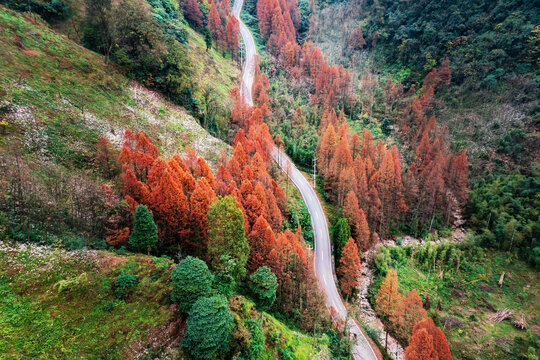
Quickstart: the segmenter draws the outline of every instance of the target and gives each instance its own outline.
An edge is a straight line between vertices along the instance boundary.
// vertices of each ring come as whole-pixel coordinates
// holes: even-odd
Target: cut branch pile
[[[527,323],[524,314],[521,314],[520,318],[516,320],[513,320],[512,323],[513,326],[518,329],[525,330],[527,329]]]
[[[506,308],[493,314],[489,316],[489,320],[493,321],[494,322],[499,323],[504,320],[510,317],[513,313],[514,312],[510,310]]]

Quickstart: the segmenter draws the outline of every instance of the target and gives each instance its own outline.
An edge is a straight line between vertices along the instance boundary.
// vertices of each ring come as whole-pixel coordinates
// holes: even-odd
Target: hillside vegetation
[[[0,114],[2,121],[0,125],[0,162],[2,170],[1,195],[17,194],[15,198],[3,198],[3,210],[8,217],[1,221],[11,223],[10,228],[22,238],[31,239],[37,236],[40,242],[59,241],[49,239],[52,234],[70,233],[69,238],[102,236],[100,220],[105,216],[100,188],[103,181],[114,181],[120,169],[104,172],[96,160],[99,138],[103,137],[119,148],[126,128],[140,129],[149,133],[162,153],[167,156],[193,148],[196,153],[205,157],[211,166],[215,166],[221,150],[230,153],[230,147],[207,133],[185,109],[168,101],[163,95],[149,90],[123,76],[112,64],[106,65],[103,57],[84,48],[67,39],[33,18],[0,7],[0,43],[5,50],[0,55]],[[236,75],[239,71],[231,63],[215,54],[209,55],[197,45],[201,35],[193,34],[192,56],[199,56],[211,62],[216,57],[220,58],[221,67]],[[224,74],[221,83],[225,90],[233,79]],[[72,194],[73,189],[77,189],[77,195]],[[211,75],[220,78],[218,72]],[[17,204],[15,208],[7,204]]]
[[[170,280],[174,262],[168,258],[139,255],[119,255],[111,252],[91,250],[83,251],[71,251],[27,244],[17,244],[7,241],[0,241],[0,351],[3,359],[100,358],[114,359],[165,358],[183,358],[178,342],[185,330],[185,322],[180,318],[177,306],[171,303],[170,296],[171,291]],[[278,352],[294,352],[296,360],[321,359],[328,357],[328,340],[326,336],[315,339],[291,330],[270,315],[258,312],[251,301],[242,296],[234,296],[229,300],[236,328],[235,341],[242,343],[249,334],[249,322],[262,323],[263,344],[257,359],[273,359]],[[134,280],[133,284],[122,280],[131,276]]]
[[[451,351],[455,359],[521,359],[538,351],[540,331],[537,308],[540,306],[537,294],[539,290],[539,274],[528,265],[515,256],[505,252],[483,249],[473,241],[460,244],[450,243],[436,244],[430,241],[423,245],[381,247],[374,259],[375,268],[377,275],[370,289],[371,300],[374,306],[378,289],[390,268],[396,269],[399,281],[399,288],[404,296],[414,289],[424,300],[424,306],[437,325],[443,329],[448,339]],[[505,309],[510,311],[509,317],[501,321],[496,321],[491,318],[494,314]],[[391,331],[395,331],[390,321],[386,317],[386,322]],[[523,318],[525,322],[524,328],[519,328],[519,323]]]

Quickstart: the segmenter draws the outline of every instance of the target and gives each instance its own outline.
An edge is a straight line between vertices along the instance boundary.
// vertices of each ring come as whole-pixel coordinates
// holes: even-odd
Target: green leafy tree
[[[226,298],[222,296],[216,296],[212,297],[205,297],[198,299],[192,307],[186,322],[186,330],[185,335],[182,341],[182,345],[194,358],[201,359],[206,359],[213,358],[220,350],[224,353],[228,346],[230,335],[234,326],[233,317],[229,310]]]
[[[205,262],[197,258],[189,256],[178,264],[172,272],[172,279],[173,291],[171,296],[173,301],[178,304],[182,312],[187,313],[189,312],[193,304],[201,297],[209,296],[211,291],[212,276]]]
[[[268,310],[273,304],[276,298],[276,291],[278,284],[276,275],[268,267],[264,266],[257,269],[250,277],[250,288],[258,308],[263,311]]]
[[[220,267],[221,263],[221,256],[228,255],[236,262],[233,274],[238,279],[245,277],[246,271],[246,266],[249,254],[249,247],[245,235],[244,219],[242,211],[238,208],[236,199],[230,196],[226,196],[218,199],[215,203],[211,205],[208,214],[208,222],[209,226],[208,233],[208,252],[211,266],[216,269]]]
[[[337,221],[333,227],[332,235],[334,246],[334,256],[336,257],[336,261],[341,257],[341,253],[343,249],[349,238],[351,238],[351,230],[347,219],[341,216]]]
[[[129,241],[128,244],[131,250],[145,253],[149,253],[151,248],[156,244],[158,236],[157,226],[154,221],[153,216],[145,205],[138,205],[134,214],[134,221],[133,230],[129,237]]]

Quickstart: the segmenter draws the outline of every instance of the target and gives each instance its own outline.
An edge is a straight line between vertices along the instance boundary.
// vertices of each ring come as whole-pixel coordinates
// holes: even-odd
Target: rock
[[[446,317],[441,320],[441,321],[444,327],[450,329],[459,328],[463,325],[462,321],[456,318],[452,317]]]
[[[465,294],[461,291],[457,289],[452,289],[451,292],[452,295],[456,297],[461,298],[465,296]]]
[[[492,291],[492,287],[487,284],[483,283],[482,283],[478,285],[478,287],[481,291],[490,292]]]

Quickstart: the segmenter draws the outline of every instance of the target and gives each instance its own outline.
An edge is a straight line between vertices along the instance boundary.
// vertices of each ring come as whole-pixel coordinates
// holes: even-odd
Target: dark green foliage
[[[343,336],[333,329],[327,329],[326,333],[329,339],[329,346],[331,354],[331,360],[345,360],[350,358],[351,350],[351,340]]]
[[[296,358],[293,351],[292,351],[288,348],[283,348],[279,350],[280,359],[283,360],[295,360]]]
[[[218,199],[215,203],[211,205],[207,216],[209,225],[208,234],[208,253],[212,267],[216,269],[221,266],[221,258],[224,254],[230,256],[235,262],[235,268],[232,274],[238,279],[245,277],[247,260],[249,255],[249,246],[245,236],[244,219],[242,211],[238,208],[236,199],[230,196],[226,196]]]
[[[234,326],[233,317],[229,310],[226,298],[219,296],[200,298],[192,307],[186,322],[186,330],[185,335],[182,341],[182,345],[195,359],[204,359],[213,358],[219,352],[226,352],[231,332]]]
[[[244,358],[251,360],[255,360],[262,359],[262,355],[264,351],[265,345],[265,341],[264,332],[262,327],[261,320],[254,320],[250,319],[245,322],[247,328],[251,334],[249,348],[245,351]]]
[[[506,154],[510,156],[515,160],[519,160],[522,156],[523,148],[524,130],[520,128],[515,128],[509,130],[503,138],[499,140],[499,144],[497,150],[498,152]]]
[[[157,226],[154,222],[153,216],[145,205],[138,205],[134,214],[134,219],[133,230],[130,235],[128,244],[131,250],[144,253],[149,253],[150,249],[156,244],[158,236]]]
[[[158,3],[153,2],[154,8],[146,3],[127,0],[123,0],[118,4],[113,4],[108,0],[86,0],[87,6],[83,40],[84,46],[102,53],[116,63],[130,76],[146,85],[160,90],[167,94],[173,101],[190,109],[194,106],[190,90],[191,84],[191,66],[184,47],[180,42],[185,42],[185,36],[178,23],[169,26],[170,21],[178,17],[173,5],[164,0]]]
[[[126,273],[121,273],[117,278],[114,285],[114,291],[117,298],[121,299],[127,297],[130,291],[136,286],[137,282],[137,277],[134,275]]]
[[[0,3],[12,9],[23,12],[33,12],[39,14],[44,19],[50,21],[57,21],[66,19],[71,15],[71,11],[68,2],[61,0],[41,0],[43,1],[33,0],[18,1],[16,0],[1,0]]]
[[[174,269],[172,273],[172,279],[173,291],[171,295],[172,301],[178,303],[182,312],[189,313],[192,306],[200,297],[209,296],[211,291],[212,276],[205,262],[195,257],[188,256],[179,263]]]
[[[236,261],[226,254],[220,257],[221,265],[214,277],[212,287],[215,292],[228,298],[232,295],[236,287],[236,281],[233,275],[236,268]]]
[[[250,277],[250,289],[257,307],[262,311],[268,310],[273,304],[276,298],[277,277],[268,267],[264,266],[257,269]]]
[[[347,219],[343,217],[339,217],[332,229],[332,237],[334,248],[334,255],[337,262],[341,256],[341,251],[342,253],[343,248],[351,236],[351,230]]]
[[[466,79],[479,84],[493,82],[504,72],[521,73],[535,70],[535,60],[538,56],[537,40],[532,31],[540,22],[540,15],[537,1],[510,0],[506,1],[477,0],[473,1],[432,0],[419,2],[406,2],[389,0],[369,1],[371,13],[366,28],[366,32],[370,38],[378,31],[377,45],[382,47],[381,57],[388,64],[395,64],[402,68],[411,68],[411,82],[419,82],[437,62],[448,56],[452,69],[452,81],[459,84]]]
[[[532,175],[526,176],[518,173],[510,175],[492,177],[482,180],[473,187],[466,210],[470,220],[470,225],[477,231],[483,244],[507,251],[517,251],[532,264],[540,269],[540,166],[536,165],[532,169]]]

